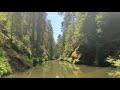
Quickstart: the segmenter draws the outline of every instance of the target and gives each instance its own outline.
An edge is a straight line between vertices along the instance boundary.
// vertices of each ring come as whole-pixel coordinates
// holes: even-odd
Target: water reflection
[[[107,74],[110,74],[108,75],[114,78],[120,78],[120,69],[116,69],[118,70],[113,70]]]
[[[34,67],[31,69],[24,72],[15,72],[15,73],[8,76],[6,77],[9,78],[109,78],[114,76],[110,75],[110,72],[113,71],[111,70],[116,71],[110,68],[97,67],[93,67],[82,65],[77,65],[71,64],[67,62],[59,61],[55,60],[57,61],[52,61],[45,63],[41,64],[43,65],[39,65],[35,67]]]
[[[59,66],[60,64],[59,68],[60,67],[59,69],[58,67],[59,71],[63,71],[58,73],[60,74],[59,75],[65,76],[63,77],[66,78],[68,77],[69,78],[75,78],[73,77],[77,78],[81,75],[79,74],[82,74],[82,70],[81,72],[80,67],[78,67],[73,64],[71,64],[67,62],[63,62],[59,61]]]

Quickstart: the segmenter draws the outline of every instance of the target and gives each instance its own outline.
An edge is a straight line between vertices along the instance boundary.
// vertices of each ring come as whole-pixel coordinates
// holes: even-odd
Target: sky
[[[61,23],[63,20],[63,16],[59,15],[58,16],[58,12],[47,12],[47,18],[52,21],[51,22],[53,29],[53,34],[54,32],[53,36],[55,40],[55,42],[57,42],[57,38],[59,34],[62,34],[61,29]]]

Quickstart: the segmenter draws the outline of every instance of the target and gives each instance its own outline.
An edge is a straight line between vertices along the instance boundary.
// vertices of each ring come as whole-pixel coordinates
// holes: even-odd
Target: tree
[[[97,65],[104,66],[108,65],[108,64],[105,59],[110,55],[115,56],[118,52],[120,48],[119,45],[119,33],[120,35],[119,28],[120,28],[118,22],[119,24],[119,15],[120,13],[112,12],[73,12],[75,13],[69,12],[59,12],[60,15],[64,15],[64,20],[61,25],[62,25],[63,36],[62,34],[61,39],[62,37],[61,43],[57,43],[63,46],[59,47],[61,48],[62,47],[64,51],[62,54],[63,56],[67,57],[71,57],[71,55],[75,50],[79,51],[80,54],[81,52],[80,63],[91,65]],[[114,33],[113,31],[114,29]]]

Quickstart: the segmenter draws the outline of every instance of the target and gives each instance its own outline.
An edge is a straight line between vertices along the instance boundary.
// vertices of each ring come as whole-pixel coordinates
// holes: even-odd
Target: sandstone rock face
[[[27,69],[31,67],[27,64],[27,62],[26,64],[22,58],[23,57],[19,54],[17,53],[19,52],[17,52],[11,48],[10,43],[4,43],[4,51],[6,52],[8,57],[9,57],[9,61],[8,61],[10,64],[14,72],[15,71],[22,71]]]

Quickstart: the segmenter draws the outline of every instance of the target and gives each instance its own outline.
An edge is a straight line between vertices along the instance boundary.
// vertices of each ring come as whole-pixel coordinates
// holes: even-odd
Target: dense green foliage
[[[62,57],[73,58],[73,60],[77,58],[77,59],[81,60],[78,62],[81,63],[91,65],[107,66],[110,65],[106,60],[106,58],[110,56],[114,56],[114,58],[119,51],[120,49],[120,24],[119,26],[120,20],[120,13],[118,12],[62,12],[64,13],[59,13],[63,15],[64,15],[64,20],[62,23],[62,28],[63,34],[58,37],[58,52]],[[76,54],[73,54],[73,52],[76,52]],[[79,56],[81,57],[78,57]]]
[[[19,70],[23,69],[23,66],[27,65],[26,66],[25,68],[32,67],[33,64],[40,63],[44,61],[52,59],[54,54],[55,54],[54,50],[55,42],[54,44],[53,34],[53,30],[51,25],[51,21],[46,19],[47,14],[44,12],[0,12],[0,76],[2,76],[4,74],[11,73],[13,69],[14,70]],[[2,55],[3,53],[4,51],[6,54],[6,56]],[[9,58],[9,63],[8,61]],[[9,66],[11,65],[11,67]],[[10,65],[9,64],[10,62]],[[20,67],[22,68],[19,68]]]
[[[11,67],[10,66],[8,62],[8,60],[5,56],[5,52],[1,49],[3,48],[0,48],[0,77],[4,75],[6,75],[12,73]]]
[[[59,14],[64,16],[64,19],[62,23],[61,22],[62,35],[60,35],[59,34],[57,43],[54,42],[53,33],[53,29],[51,23],[51,21],[47,19],[47,13],[43,12],[0,12],[0,77],[4,75],[6,75],[13,72],[13,71],[20,70],[25,70],[33,66],[36,66],[37,63],[41,63],[52,59],[55,57],[61,59],[59,60],[67,61],[74,65],[75,63],[91,65],[104,66],[109,66],[111,65],[118,68],[120,67],[120,24],[119,26],[120,20],[120,13],[118,12],[59,12]],[[118,71],[117,74],[118,76]]]

